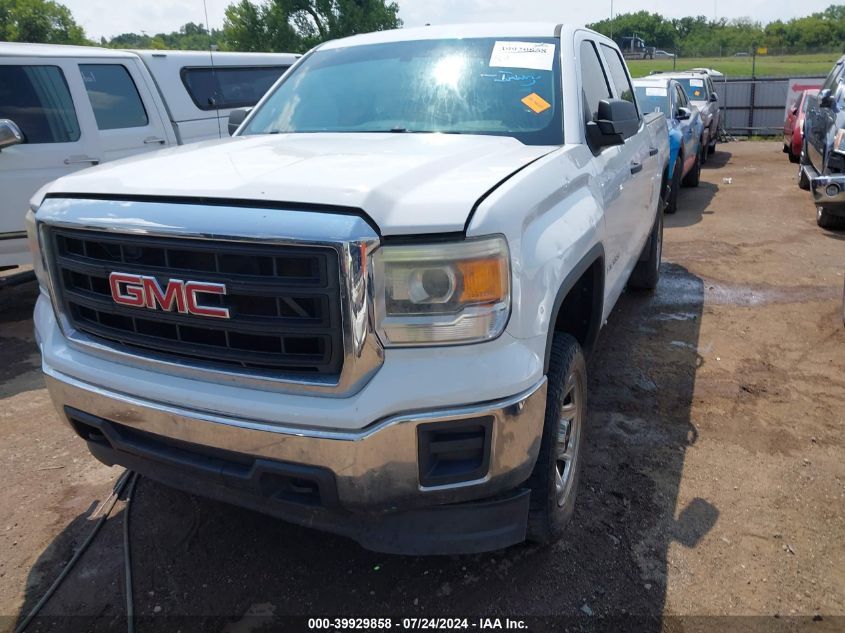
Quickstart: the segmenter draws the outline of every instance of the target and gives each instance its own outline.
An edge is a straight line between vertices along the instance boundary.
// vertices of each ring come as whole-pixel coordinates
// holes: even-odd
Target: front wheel
[[[705,152],[699,151],[696,155],[695,161],[693,166],[689,173],[683,178],[683,185],[687,187],[696,187],[700,184],[700,179],[702,160],[702,154]]]
[[[559,539],[573,514],[581,468],[581,457],[586,419],[586,365],[582,350],[576,339],[565,333],[554,333],[552,341],[548,374],[548,388],[544,427],[537,461],[528,483],[531,492],[527,534],[528,539],[540,543],[547,544]]]
[[[834,215],[828,211],[821,205],[816,205],[817,213],[817,225],[822,228],[834,230],[845,228],[845,217],[838,216]]]
[[[810,191],[810,181],[808,177],[804,168],[803,164],[800,164],[798,168],[798,184],[799,188],[806,191]]]

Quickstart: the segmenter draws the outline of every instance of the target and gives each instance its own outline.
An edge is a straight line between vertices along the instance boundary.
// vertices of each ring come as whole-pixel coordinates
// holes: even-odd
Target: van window
[[[73,103],[64,75],[59,67],[44,65],[0,65],[0,118],[8,118],[15,122],[21,130],[27,144],[76,142],[80,137],[80,129]]]
[[[582,97],[585,123],[595,120],[600,100],[611,98],[610,89],[594,44],[590,41],[584,39],[580,46],[580,59],[582,90]]]
[[[269,67],[187,67],[182,69],[181,78],[192,100],[199,109],[206,111],[251,106],[255,105],[289,66],[273,66]]]
[[[616,87],[619,98],[636,104],[633,88],[626,72],[624,64],[618,52],[610,46],[602,44],[603,51],[613,83]]]
[[[135,84],[126,68],[119,64],[80,64],[80,69],[99,130],[106,130],[137,127],[145,127],[148,123],[148,117]]]

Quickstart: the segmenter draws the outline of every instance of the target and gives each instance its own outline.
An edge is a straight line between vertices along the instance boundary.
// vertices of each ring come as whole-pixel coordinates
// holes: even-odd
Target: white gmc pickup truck
[[[664,117],[640,112],[622,56],[613,41],[589,30],[544,24],[425,27],[369,34],[323,44],[303,57],[252,110],[232,137],[104,164],[57,180],[34,196],[27,223],[41,289],[34,318],[47,386],[60,413],[103,463],[122,465],[156,481],[349,537],[376,551],[426,554],[487,551],[529,539],[548,543],[560,535],[574,508],[587,415],[585,358],[624,287],[654,289],[659,275],[669,135]]]

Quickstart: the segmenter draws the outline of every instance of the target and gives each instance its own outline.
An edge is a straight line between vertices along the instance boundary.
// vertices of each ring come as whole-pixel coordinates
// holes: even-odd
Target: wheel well
[[[567,333],[576,338],[584,351],[586,356],[592,348],[598,335],[601,323],[604,291],[604,260],[600,257],[593,261],[581,274],[568,289],[563,297],[556,314],[553,331]]]

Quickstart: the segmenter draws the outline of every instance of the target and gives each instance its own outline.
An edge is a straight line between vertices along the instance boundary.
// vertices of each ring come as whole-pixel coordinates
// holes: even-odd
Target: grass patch
[[[755,73],[757,77],[785,77],[815,75],[827,75],[840,55],[836,53],[820,53],[816,54],[775,56],[757,56]],[[750,77],[752,69],[752,57],[715,57],[713,58],[679,58],[676,63],[676,70],[685,70],[697,67],[713,68],[722,72],[731,77]],[[653,60],[628,60],[627,63],[633,77],[645,77],[652,71],[671,71],[673,67],[673,59],[657,59]]]

